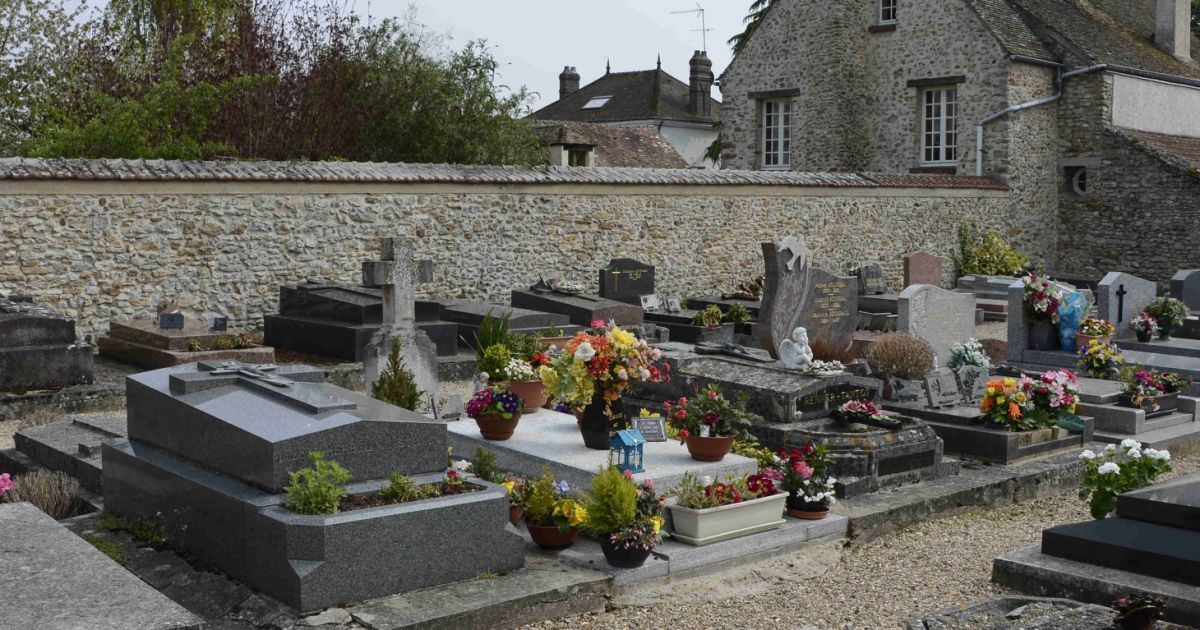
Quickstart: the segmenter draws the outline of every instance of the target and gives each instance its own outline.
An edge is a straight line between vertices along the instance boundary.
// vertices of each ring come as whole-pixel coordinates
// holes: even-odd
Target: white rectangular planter
[[[671,505],[672,517],[672,537],[684,543],[699,546],[777,528],[784,523],[783,515],[787,494],[780,493],[771,496],[733,504],[700,510]]]

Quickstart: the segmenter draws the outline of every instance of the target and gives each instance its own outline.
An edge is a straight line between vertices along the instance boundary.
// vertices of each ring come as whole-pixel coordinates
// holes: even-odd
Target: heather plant
[[[80,486],[78,481],[59,471],[36,470],[19,476],[10,481],[7,474],[0,475],[0,489],[9,488],[0,493],[0,497],[7,502],[28,501],[48,515],[57,520],[70,517],[75,506],[76,496]]]
[[[289,473],[290,483],[285,487],[287,507],[296,513],[310,515],[332,514],[337,512],[340,501],[346,494],[345,484],[351,480],[351,474],[336,461],[326,460],[323,452],[313,451],[308,454],[313,466]]]
[[[888,333],[871,343],[866,352],[866,359],[875,371],[889,377],[894,377],[909,380],[915,380],[923,377],[934,368],[934,352],[927,342],[906,333]]]

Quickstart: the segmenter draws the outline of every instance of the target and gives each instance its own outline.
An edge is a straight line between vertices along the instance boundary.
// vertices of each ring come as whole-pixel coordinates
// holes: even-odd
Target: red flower
[[[810,454],[814,452],[814,447],[806,444],[801,447],[800,449],[803,454],[806,455]]]
[[[686,440],[690,437],[690,433],[688,430],[684,429],[680,430],[679,434],[681,439]]]

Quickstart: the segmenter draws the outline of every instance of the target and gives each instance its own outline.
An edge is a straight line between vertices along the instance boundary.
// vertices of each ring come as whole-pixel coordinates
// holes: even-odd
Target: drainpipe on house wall
[[[1051,96],[1006,108],[983,119],[976,127],[976,176],[983,176],[983,160],[984,126],[1009,114],[1051,103],[1060,99],[1063,94],[1063,87],[1065,79],[1106,69],[1108,64],[1098,64],[1070,71],[1063,73],[1061,65],[1045,62],[1038,65],[1057,65],[1058,69],[1055,80],[1056,92]],[[1023,58],[1018,61],[1025,61]]]

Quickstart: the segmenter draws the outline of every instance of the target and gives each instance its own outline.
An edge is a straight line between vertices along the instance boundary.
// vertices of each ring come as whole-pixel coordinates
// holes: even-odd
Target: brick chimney
[[[564,98],[568,95],[578,90],[580,86],[580,76],[577,72],[575,67],[569,66],[565,66],[563,72],[559,74],[560,87],[559,91],[560,99]]]
[[[1190,28],[1191,8],[1190,0],[1157,0],[1157,15],[1154,42],[1157,47],[1182,60],[1191,60],[1190,40],[1191,34]]]
[[[712,69],[712,63],[704,51],[696,50],[689,63],[690,67],[689,96],[689,109],[692,114],[702,116],[711,116],[711,88],[715,79]]]

